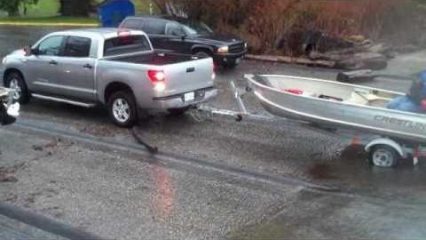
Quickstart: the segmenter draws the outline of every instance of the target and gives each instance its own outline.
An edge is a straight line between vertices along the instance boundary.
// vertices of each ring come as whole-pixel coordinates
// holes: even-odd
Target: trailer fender
[[[393,148],[394,149],[399,153],[401,157],[405,158],[406,156],[406,154],[402,146],[393,140],[386,138],[382,138],[380,139],[376,139],[372,141],[365,146],[365,150],[366,152],[370,152],[370,151],[374,146],[379,145],[386,145]]]

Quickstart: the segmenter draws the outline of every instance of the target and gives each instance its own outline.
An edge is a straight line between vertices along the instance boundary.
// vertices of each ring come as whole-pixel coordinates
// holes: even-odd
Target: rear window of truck
[[[144,51],[151,51],[152,49],[150,44],[148,40],[145,36],[141,35],[124,35],[113,38],[105,40],[104,51],[104,56],[109,56],[125,54]]]

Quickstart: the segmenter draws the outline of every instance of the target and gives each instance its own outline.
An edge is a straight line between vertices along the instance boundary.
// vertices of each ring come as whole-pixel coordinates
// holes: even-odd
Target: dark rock
[[[16,177],[10,174],[1,174],[0,177],[0,182],[16,182],[19,180]]]
[[[43,147],[38,145],[33,145],[32,148],[34,151],[43,151]]]

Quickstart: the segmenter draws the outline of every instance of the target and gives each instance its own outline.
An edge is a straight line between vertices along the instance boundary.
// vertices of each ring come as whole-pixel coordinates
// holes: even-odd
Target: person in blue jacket
[[[426,71],[421,72],[416,80],[414,80],[409,93],[405,96],[401,96],[394,99],[387,105],[387,108],[397,110],[410,112],[417,113],[426,113]]]

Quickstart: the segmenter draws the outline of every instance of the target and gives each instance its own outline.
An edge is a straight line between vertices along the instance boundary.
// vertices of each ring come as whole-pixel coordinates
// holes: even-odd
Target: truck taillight
[[[157,82],[161,82],[165,80],[165,75],[163,71],[151,70],[148,71],[148,76],[151,81],[151,82],[155,83]]]
[[[147,74],[150,80],[153,84],[156,91],[161,92],[165,90],[166,86],[164,80],[165,82],[165,75],[163,71],[153,70],[148,70],[148,72]]]

